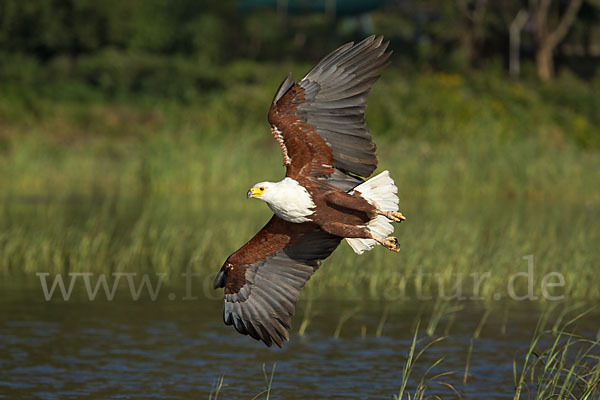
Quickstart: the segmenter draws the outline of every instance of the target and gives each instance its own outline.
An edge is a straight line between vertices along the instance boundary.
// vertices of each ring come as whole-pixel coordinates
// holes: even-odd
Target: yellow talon
[[[396,252],[400,252],[400,245],[397,239],[398,238],[392,237],[386,237],[388,238],[376,240],[383,246],[389,250]]]
[[[406,217],[400,212],[396,212],[392,211],[390,212],[381,212],[382,215],[394,222],[401,222],[406,220]]]

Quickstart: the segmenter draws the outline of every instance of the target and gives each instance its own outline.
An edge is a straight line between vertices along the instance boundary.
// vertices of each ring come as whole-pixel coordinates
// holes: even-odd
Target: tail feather
[[[361,196],[378,209],[382,211],[398,211],[399,200],[396,194],[398,190],[389,174],[389,171],[386,170],[367,181],[357,186],[354,190],[360,192]],[[384,216],[378,215],[367,223],[366,227],[371,233],[375,237],[382,239],[388,236],[393,232],[394,228],[390,221]],[[357,254],[361,254],[374,248],[377,243],[375,239],[346,238],[346,241]]]

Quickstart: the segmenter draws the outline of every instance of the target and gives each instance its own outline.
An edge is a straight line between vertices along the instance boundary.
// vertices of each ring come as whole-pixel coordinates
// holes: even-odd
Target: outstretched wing
[[[379,78],[379,74],[388,64],[387,60],[391,52],[386,52],[388,42],[383,43],[383,37],[371,36],[357,44],[349,43],[337,49],[324,58],[296,85],[289,74],[276,92],[269,114],[269,121],[274,135],[281,147],[287,171],[286,176],[296,179],[300,177],[331,177],[338,187],[344,190],[350,180],[354,186],[361,182],[352,175],[367,177],[376,169],[377,161],[376,149],[364,120],[364,113],[367,97],[374,82]],[[344,177],[338,173],[332,177],[337,169]]]
[[[234,326],[238,332],[249,335],[255,339],[261,340],[269,347],[274,343],[280,347],[288,340],[291,327],[291,319],[295,311],[295,305],[301,289],[320,265],[320,261],[330,255],[338,245],[342,238],[328,234],[311,223],[296,224],[285,221],[274,215],[266,226],[241,248],[229,257],[219,272],[214,283],[214,288],[223,287],[225,295],[223,317],[225,324]]]

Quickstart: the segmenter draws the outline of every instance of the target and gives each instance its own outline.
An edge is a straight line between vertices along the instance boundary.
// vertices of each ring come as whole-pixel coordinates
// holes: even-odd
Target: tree
[[[558,45],[564,38],[572,25],[584,0],[570,0],[563,15],[559,16],[559,11],[557,6],[551,10],[552,0],[530,0],[529,9],[529,15],[531,16],[535,31],[536,55],[535,54],[537,71],[539,78],[545,81],[551,79],[554,74],[554,64],[553,55],[554,51]],[[553,29],[549,26],[556,20],[556,25]]]
[[[459,40],[461,47],[471,66],[476,58],[479,48],[483,39],[485,28],[485,20],[488,0],[457,0],[460,19],[460,31]]]
[[[520,71],[520,54],[521,32],[529,17],[528,12],[522,8],[510,23],[509,28],[509,69],[510,75],[514,78],[518,78]]]

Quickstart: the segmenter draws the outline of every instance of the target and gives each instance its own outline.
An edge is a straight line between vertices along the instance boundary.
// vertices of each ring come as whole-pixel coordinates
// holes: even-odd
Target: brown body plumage
[[[224,287],[225,303],[223,314],[225,323],[234,326],[240,333],[248,334],[270,346],[273,342],[280,346],[287,340],[299,292],[324,258],[328,257],[345,237],[357,253],[368,250],[377,242],[394,251],[400,249],[394,238],[384,236],[392,230],[390,221],[398,222],[404,218],[397,210],[396,188],[387,171],[366,182],[361,177],[369,177],[377,167],[376,149],[364,120],[364,111],[368,94],[380,71],[386,67],[389,55],[382,37],[371,36],[358,44],[348,43],[325,57],[296,85],[289,74],[278,89],[268,114],[272,132],[281,147],[287,178],[270,188],[260,184],[252,188],[248,197],[262,197],[277,214],[252,239],[228,258],[217,275],[214,287]],[[269,199],[265,193],[289,196]]]

